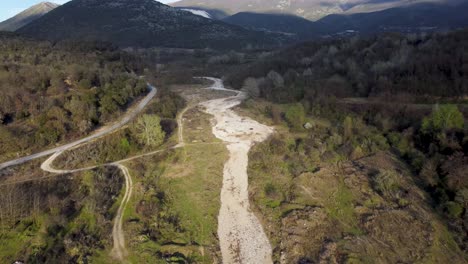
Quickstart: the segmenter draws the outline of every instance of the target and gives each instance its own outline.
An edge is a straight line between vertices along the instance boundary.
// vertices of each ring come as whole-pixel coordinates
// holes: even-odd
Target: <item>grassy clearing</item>
[[[222,175],[224,164],[227,159],[227,149],[211,134],[210,116],[195,108],[186,112],[184,123],[185,141],[189,144],[185,147],[130,162],[131,174],[134,180],[134,193],[125,213],[126,224],[125,230],[130,252],[129,260],[134,263],[141,263],[150,261],[173,262],[181,261],[203,263],[211,263],[219,258],[217,234],[217,220],[220,204],[220,192],[222,185]]]
[[[359,235],[363,233],[359,227],[359,220],[354,210],[354,203],[355,199],[352,191],[347,187],[342,178],[340,178],[338,185],[335,192],[330,195],[329,199],[325,201],[325,209],[328,214],[330,218],[338,222],[342,227],[345,232],[350,233],[354,235]]]

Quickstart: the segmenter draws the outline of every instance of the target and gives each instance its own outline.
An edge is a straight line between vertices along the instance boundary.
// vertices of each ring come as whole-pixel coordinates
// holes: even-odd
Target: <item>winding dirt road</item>
[[[115,258],[119,260],[123,260],[128,254],[127,250],[126,250],[124,234],[123,229],[123,219],[124,211],[131,197],[133,189],[133,182],[130,174],[128,168],[121,164],[115,164],[121,170],[125,177],[126,186],[125,193],[114,220],[114,224],[112,233],[113,235],[113,249],[111,253]]]
[[[116,215],[113,221],[114,222],[112,231],[113,243],[113,248],[111,252],[111,256],[117,260],[122,261],[128,254],[125,245],[125,239],[123,229],[123,214],[126,207],[131,197],[133,189],[133,182],[130,174],[128,168],[121,164],[122,161],[84,168],[77,169],[71,170],[66,170],[54,169],[52,165],[56,158],[58,158],[63,152],[63,150],[54,154],[41,164],[41,169],[48,172],[60,175],[63,174],[68,174],[91,170],[95,169],[99,167],[108,166],[114,166],[120,169],[124,176],[125,180],[125,191],[124,195],[120,204]]]
[[[81,144],[86,143],[104,136],[113,132],[119,129],[125,125],[137,116],[157,94],[157,89],[148,83],[148,87],[150,91],[146,97],[132,110],[124,116],[121,120],[114,124],[110,126],[105,128],[94,134],[76,141],[48,150],[24,157],[6,162],[0,164],[0,170],[4,169],[8,167],[22,164],[32,160],[47,156],[54,154],[58,152],[62,152],[70,149]]]
[[[104,166],[115,166],[121,170],[125,178],[125,192],[115,217],[112,231],[113,241],[113,248],[110,254],[117,260],[122,261],[128,253],[125,246],[125,241],[123,229],[123,214],[132,194],[133,184],[131,176],[127,167],[118,162],[71,170],[64,170],[54,169],[52,165],[55,159],[60,156],[63,152],[71,149],[80,145],[88,143],[94,140],[109,134],[121,128],[137,116],[157,94],[157,89],[149,84],[148,85],[150,91],[146,97],[133,109],[126,114],[120,121],[92,135],[68,144],[52,149],[28,156],[0,164],[0,170],[11,166],[23,164],[23,163],[52,154],[48,159],[41,164],[41,169],[45,171],[59,175],[80,172],[90,170]]]
[[[220,79],[203,77],[214,82],[208,89],[232,92],[237,94],[226,98],[211,100],[199,104],[205,107],[207,113],[213,115],[216,123],[213,127],[213,134],[227,145],[230,156],[224,167],[223,186],[221,192],[221,207],[218,218],[218,233],[224,263],[240,263],[265,264],[272,263],[271,252],[271,247],[259,221],[249,209],[247,168],[248,162],[248,152],[254,143],[263,141],[273,132],[272,128],[261,124],[249,118],[239,116],[230,109],[240,104],[247,96],[242,92],[226,89]],[[49,150],[25,157],[0,164],[0,170],[14,165],[18,165],[44,156],[52,155],[40,165],[42,170],[59,175],[85,171],[105,166],[115,166],[121,170],[125,178],[125,192],[115,217],[112,234],[113,238],[113,247],[111,254],[117,261],[123,261],[128,253],[126,249],[123,228],[123,214],[132,194],[133,184],[129,170],[122,163],[128,161],[155,154],[165,151],[195,144],[185,144],[183,134],[183,115],[190,107],[185,108],[180,114],[177,119],[179,127],[178,136],[178,144],[167,149],[158,150],[128,158],[123,160],[91,167],[68,170],[56,169],[52,167],[53,161],[64,152],[80,145],[87,143],[118,130],[139,114],[157,93],[157,89],[148,84],[151,91],[142,101],[119,122],[90,136],[68,144]]]
[[[213,115],[216,125],[213,126],[213,134],[227,144],[230,156],[224,168],[223,183],[221,194],[221,207],[218,218],[218,233],[223,260],[227,264],[235,263],[264,264],[272,263],[272,249],[259,221],[249,208],[247,167],[248,163],[248,153],[253,143],[264,141],[273,132],[272,128],[261,124],[249,118],[239,116],[231,109],[241,103],[246,97],[245,93],[225,88],[221,80],[213,78],[205,78],[214,82],[210,89],[234,92],[237,95],[226,98],[211,100],[200,104],[205,107],[207,113]]]

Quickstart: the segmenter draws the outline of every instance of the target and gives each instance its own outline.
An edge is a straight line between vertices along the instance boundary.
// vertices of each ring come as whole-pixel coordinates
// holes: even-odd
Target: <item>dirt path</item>
[[[221,80],[213,78],[205,78],[215,82],[209,89],[222,91],[235,92],[235,96],[207,101],[200,104],[206,108],[206,112],[214,116],[216,124],[213,128],[213,134],[227,144],[230,156],[224,168],[223,187],[221,194],[221,208],[218,218],[219,226],[218,231],[224,263],[272,263],[271,254],[271,247],[259,221],[249,209],[247,168],[248,162],[248,153],[252,144],[265,140],[274,130],[248,118],[241,117],[229,109],[241,103],[245,96],[242,92],[226,89]],[[48,159],[41,164],[41,169],[58,175],[80,172],[106,166],[116,166],[121,170],[125,178],[125,192],[114,220],[112,235],[114,244],[111,254],[117,261],[123,261],[127,254],[123,229],[123,214],[132,194],[133,183],[128,168],[121,164],[124,162],[159,153],[165,151],[195,144],[184,144],[183,117],[189,107],[183,110],[177,119],[179,125],[178,144],[169,148],[139,155],[115,162],[90,167],[71,170],[60,170],[52,167],[53,161],[65,151],[81,145],[113,132],[122,127],[137,115],[149,102],[156,94],[156,89],[152,87],[151,93],[120,121],[112,126],[104,129],[91,136],[63,146],[16,160],[0,164],[0,169],[19,164],[52,154]],[[205,143],[209,144],[220,144],[218,143]]]
[[[218,218],[218,234],[220,241],[223,263],[250,263],[255,264],[272,263],[272,249],[259,221],[249,208],[247,167],[248,163],[248,153],[253,143],[263,141],[273,132],[272,128],[261,124],[249,118],[239,116],[230,109],[242,103],[246,95],[242,92],[225,89],[220,79],[206,78],[215,82],[210,89],[235,92],[237,95],[226,98],[211,100],[200,104],[205,107],[207,113],[213,115],[216,124],[213,128],[213,134],[226,143],[231,157],[224,166],[223,184],[221,195],[221,207]]]
[[[125,209],[131,197],[133,189],[133,182],[130,174],[128,168],[121,164],[124,162],[166,151],[166,149],[143,154],[128,158],[120,161],[89,167],[71,170],[66,170],[56,169],[52,167],[53,162],[65,151],[89,142],[92,139],[97,138],[94,137],[78,145],[68,144],[69,147],[61,148],[41,164],[41,169],[48,172],[60,175],[61,174],[67,174],[85,171],[105,166],[115,166],[121,170],[125,178],[125,192],[115,217],[112,231],[113,243],[113,248],[111,252],[111,256],[118,261],[123,261],[128,254],[125,244],[125,238],[123,228],[123,218]],[[179,126],[178,137],[178,144],[168,149],[176,149],[185,146],[183,134],[183,117],[185,113],[190,107],[186,107],[178,116],[177,121]],[[144,106],[141,102],[136,111],[141,111],[147,104],[151,100],[145,100]],[[119,124],[124,124],[137,115],[132,113],[130,118],[125,117],[126,121],[120,121]],[[105,130],[109,133],[115,130]],[[154,97],[155,94],[150,97]]]
[[[178,143],[176,147],[181,147],[185,146],[185,144],[183,135],[184,131],[183,122],[184,118],[183,117],[186,112],[192,107],[188,106],[187,107],[183,109],[177,118],[178,128]]]
[[[0,170],[12,166],[17,165],[42,157],[52,154],[48,159],[41,164],[41,169],[45,171],[59,175],[80,172],[90,170],[104,166],[115,166],[121,170],[125,178],[125,192],[115,217],[112,234],[113,238],[113,248],[110,254],[117,260],[122,261],[128,253],[125,246],[125,241],[123,229],[123,214],[132,194],[133,183],[128,168],[118,162],[71,170],[62,170],[52,168],[53,161],[64,152],[78,146],[82,145],[109,134],[121,128],[137,116],[157,94],[157,89],[148,84],[148,88],[150,89],[150,93],[132,109],[119,121],[110,126],[103,128],[94,134],[92,135],[68,144],[52,149],[14,160],[0,164]]]
[[[115,166],[121,170],[125,178],[125,191],[124,195],[120,204],[116,215],[113,221],[114,222],[113,227],[112,233],[113,241],[113,248],[111,252],[111,256],[117,260],[122,261],[128,254],[125,245],[125,239],[123,229],[123,219],[124,211],[131,197],[133,189],[133,182],[130,174],[128,168],[123,165],[119,162],[105,164],[98,166],[83,168],[72,170],[64,170],[54,169],[52,165],[55,159],[59,157],[63,152],[57,152],[41,164],[41,169],[48,172],[60,175],[63,174],[67,174],[85,171],[94,169],[99,167],[106,166]]]
[[[123,229],[123,219],[124,211],[131,197],[133,189],[133,182],[130,174],[128,168],[121,164],[115,164],[121,170],[124,175],[126,184],[124,185],[126,186],[125,193],[114,220],[114,224],[112,233],[113,237],[113,251],[112,249],[111,254],[115,259],[122,260],[128,255],[128,253],[125,245],[125,241]]]
[[[6,162],[0,164],[0,170],[4,169],[8,167],[22,164],[32,160],[51,155],[56,153],[65,151],[77,146],[94,140],[100,138],[113,132],[121,128],[138,115],[157,94],[157,89],[148,83],[148,87],[150,91],[146,97],[141,100],[134,108],[128,111],[126,115],[124,115],[122,119],[112,125],[103,128],[98,131],[92,135],[67,144],[65,145],[24,157]]]

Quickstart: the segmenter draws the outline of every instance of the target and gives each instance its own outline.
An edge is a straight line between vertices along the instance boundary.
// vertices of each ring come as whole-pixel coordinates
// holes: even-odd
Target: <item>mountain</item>
[[[385,9],[422,3],[439,3],[437,2],[449,3],[456,2],[464,0],[339,0],[341,1],[333,0],[238,0],[234,1],[230,0],[181,0],[170,5],[177,7],[182,7],[194,9],[213,10],[222,11],[230,15],[242,12],[269,13],[278,13],[298,16],[315,21],[330,14],[355,13],[371,12],[380,11]]]
[[[223,19],[229,16],[229,14],[225,13],[226,12],[220,10],[212,9],[197,7],[192,8],[190,7],[174,7],[176,8],[187,11],[189,11],[195,14],[204,16],[206,17],[207,16],[212,19],[222,20]]]
[[[418,4],[405,7],[392,8],[380,11],[367,13],[347,14],[337,14],[329,15],[315,22],[310,21],[297,16],[280,14],[265,14],[242,12],[223,19],[225,22],[251,29],[269,32],[279,32],[296,36],[296,40],[304,40],[323,37],[355,35],[356,34],[370,34],[382,32],[401,32],[406,33],[430,31],[442,31],[468,27],[468,19],[466,15],[468,12],[468,3],[461,3],[457,5],[429,4]]]
[[[468,27],[468,19],[466,15],[468,12],[468,3],[463,3],[456,6],[436,4],[421,4],[404,7],[392,8],[377,12],[342,15],[330,15],[314,23],[313,27],[310,31],[317,36],[341,34],[347,32],[354,32],[362,34],[369,34],[381,32],[406,32],[404,33],[427,31],[440,31]]]
[[[36,20],[59,6],[59,5],[54,3],[48,2],[42,2],[23,11],[15,16],[0,23],[0,31],[14,31]]]
[[[192,13],[192,14],[201,16],[207,18],[211,19],[213,18],[211,14],[209,12],[202,10],[197,10],[185,8],[180,9],[183,11],[187,11]]]
[[[256,47],[273,46],[279,44],[274,36],[245,29],[241,27],[227,24],[221,21],[209,19],[165,5],[153,0],[74,0],[59,7],[32,23],[18,30],[17,32],[30,37],[55,41],[66,39],[92,40],[109,41],[121,47],[149,47],[158,46],[184,48],[240,48],[248,46]]]
[[[232,24],[241,26],[247,28],[256,30],[269,31],[288,34],[292,34],[300,36],[306,34],[313,26],[313,22],[303,18],[292,15],[280,14],[265,14],[259,13],[241,12],[229,17],[223,19],[224,22]]]

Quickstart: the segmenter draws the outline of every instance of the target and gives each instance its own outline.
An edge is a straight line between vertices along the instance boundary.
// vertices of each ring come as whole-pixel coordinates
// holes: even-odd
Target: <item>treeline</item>
[[[0,38],[0,140],[1,147],[0,155],[22,151],[33,145],[40,147],[55,143],[65,138],[88,133],[96,127],[118,115],[137,97],[142,95],[148,90],[145,81],[139,79],[135,73],[133,65],[145,66],[136,57],[118,50],[112,44],[97,42],[62,42],[58,43],[40,42],[22,38],[9,34],[2,34]]]
[[[226,83],[237,89],[245,87],[256,90],[261,97],[278,102],[290,102],[325,94],[339,97],[409,95],[405,97],[412,100],[416,97],[462,97],[468,95],[468,30],[445,34],[419,35],[386,34],[368,38],[355,38],[304,43],[273,54],[247,67],[243,67],[227,76]]]

